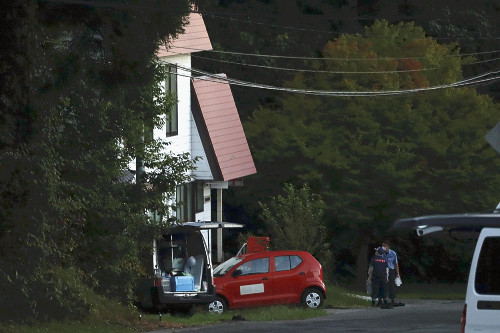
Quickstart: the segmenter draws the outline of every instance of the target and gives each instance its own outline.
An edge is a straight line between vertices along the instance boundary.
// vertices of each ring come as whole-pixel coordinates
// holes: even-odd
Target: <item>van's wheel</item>
[[[222,298],[218,296],[217,296],[215,300],[213,302],[209,303],[208,307],[209,313],[219,315],[223,313],[228,310],[228,306],[226,301]]]
[[[313,309],[316,309],[322,306],[324,298],[322,293],[318,289],[312,288],[308,288],[302,293],[301,298],[301,304],[305,307]]]

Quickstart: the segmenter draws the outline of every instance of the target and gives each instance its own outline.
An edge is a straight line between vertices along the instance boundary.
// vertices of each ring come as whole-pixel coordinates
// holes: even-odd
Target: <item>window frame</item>
[[[167,76],[165,80],[165,93],[172,95],[175,99],[175,103],[171,108],[166,114],[165,123],[166,132],[166,136],[169,137],[178,135],[178,104],[177,95],[178,91],[177,76],[177,66],[173,64],[166,65],[167,72]]]
[[[474,288],[475,292],[481,295],[491,295],[500,296],[500,286],[497,285],[500,277],[500,268],[494,261],[498,256],[497,252],[500,247],[500,236],[489,236],[484,238],[477,262],[477,264],[474,281]]]
[[[270,258],[268,257],[260,257],[262,258],[257,258],[250,260],[246,261],[239,266],[237,266],[239,267],[236,269],[241,271],[241,275],[244,276],[260,274],[268,274],[270,271]],[[252,272],[247,272],[243,270],[243,268],[244,266],[253,262],[260,261],[258,260],[262,260],[267,261],[267,270],[266,272],[256,271]]]
[[[204,211],[204,192],[203,181],[197,180],[192,182],[178,185],[176,189],[176,207],[177,205],[176,216],[180,222],[195,221],[196,214]],[[201,206],[199,205],[201,200]]]

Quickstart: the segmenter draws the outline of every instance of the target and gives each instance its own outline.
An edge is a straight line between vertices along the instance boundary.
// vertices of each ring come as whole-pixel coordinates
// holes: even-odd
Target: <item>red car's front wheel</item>
[[[212,302],[208,304],[208,307],[209,313],[219,315],[223,313],[228,310],[228,306],[226,301],[222,298],[218,296],[217,296],[215,300]]]

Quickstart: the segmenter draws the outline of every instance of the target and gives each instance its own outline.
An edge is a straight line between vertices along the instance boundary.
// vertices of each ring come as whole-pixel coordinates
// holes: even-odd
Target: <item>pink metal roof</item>
[[[227,181],[257,173],[233,97],[229,84],[222,81],[217,82],[204,80],[200,78],[192,78],[192,86],[194,91],[192,99],[193,114],[211,167],[216,180],[222,180]]]
[[[189,23],[184,28],[184,33],[178,35],[176,39],[172,41],[168,47],[161,46],[157,53],[157,57],[171,56],[171,55],[191,53],[208,50],[212,50],[212,46],[201,14],[197,13],[190,13],[189,18]]]

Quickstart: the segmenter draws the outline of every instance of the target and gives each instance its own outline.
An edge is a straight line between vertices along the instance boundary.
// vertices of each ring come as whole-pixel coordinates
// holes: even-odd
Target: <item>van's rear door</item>
[[[445,234],[458,235],[462,233],[468,234],[469,233],[474,232],[478,235],[482,228],[487,227],[500,228],[500,213],[494,212],[496,213],[473,213],[455,214],[437,215],[421,216],[396,220],[393,224],[392,229],[396,230],[400,229],[416,229],[417,235],[422,236],[429,234]]]
[[[496,332],[500,331],[500,228],[484,228],[481,233],[478,239],[471,266],[468,284],[466,300],[467,306],[466,332]]]

